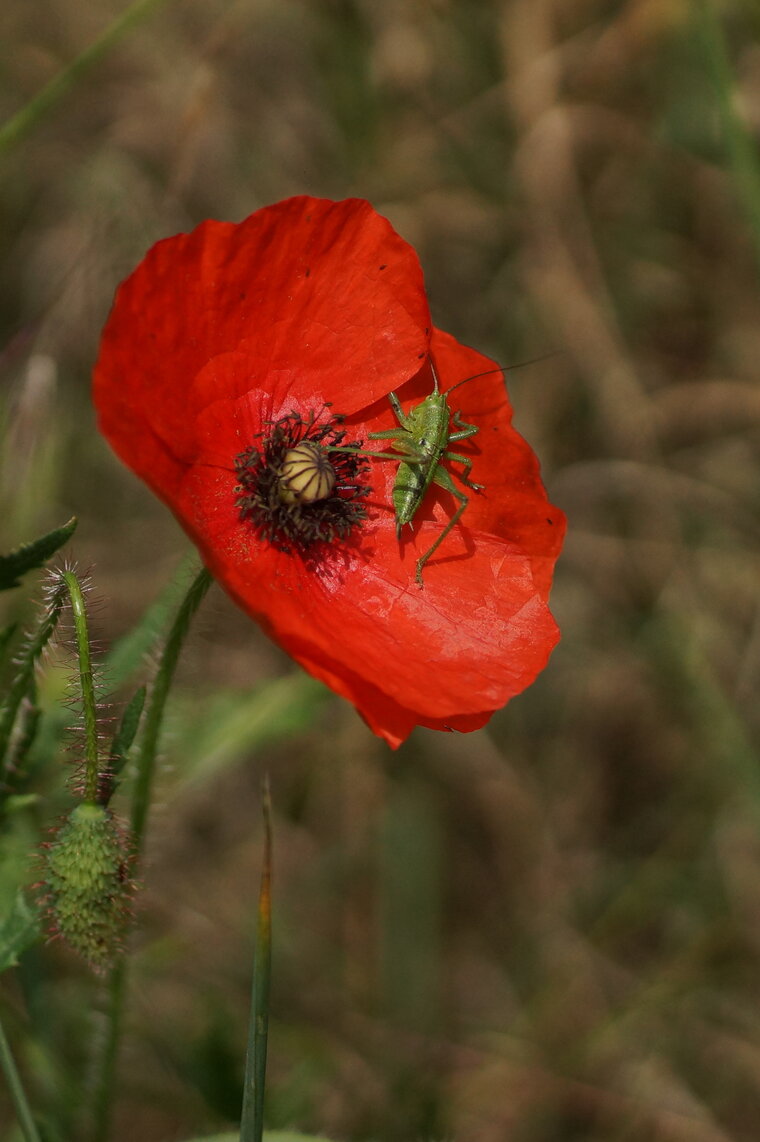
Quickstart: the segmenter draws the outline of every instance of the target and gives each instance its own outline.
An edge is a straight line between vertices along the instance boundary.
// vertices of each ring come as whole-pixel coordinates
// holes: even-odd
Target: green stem
[[[0,1067],[4,1073],[12,1101],[25,1142],[41,1142],[40,1136],[35,1125],[27,1098],[6,1037],[0,1021]]]
[[[122,1020],[127,979],[127,957],[122,953],[109,973],[107,988],[105,1036],[99,1044],[94,1059],[94,1073],[93,1094],[90,1109],[90,1118],[85,1128],[85,1137],[93,1142],[106,1142],[110,1131],[113,1098],[122,1026]]]
[[[41,120],[93,65],[97,63],[122,36],[162,4],[166,0],[136,0],[108,26],[101,36],[60,72],[24,107],[0,128],[0,154],[17,144]]]
[[[167,638],[146,707],[136,758],[137,774],[132,804],[131,821],[132,846],[136,865],[142,853],[152,790],[159,736],[168,695],[181,649],[192,618],[213,581],[205,567],[197,576],[186,594]],[[97,1069],[94,1085],[92,1142],[105,1142],[109,1133],[126,986],[127,960],[123,954],[112,970],[109,978],[106,1039],[99,1057],[96,1061]]]
[[[64,587],[61,582],[53,591],[44,617],[36,633],[25,648],[18,664],[16,673],[0,709],[0,759],[5,759],[9,741],[20,704],[34,682],[34,674],[37,663],[58,622],[65,595]]]
[[[240,1142],[262,1142],[263,1134],[265,1084],[267,1052],[271,966],[271,898],[272,852],[271,800],[268,782],[265,778],[263,791],[264,843],[263,863],[259,899],[253,975],[251,1013],[249,1022],[244,1093],[240,1135]]]
[[[180,652],[193,617],[213,581],[209,572],[204,567],[191,585],[176,617],[167,639],[145,710],[143,725],[136,757],[137,776],[132,805],[131,823],[132,844],[136,862],[141,855],[152,789],[159,736],[163,720],[166,702],[173,679]]]
[[[760,264],[760,163],[751,133],[736,106],[735,83],[722,25],[712,0],[694,0],[694,4],[707,67],[716,93],[728,158],[738,196],[746,214],[754,240],[756,257]]]
[[[85,800],[93,803],[97,801],[99,780],[99,758],[96,697],[93,676],[86,606],[83,591],[74,571],[67,570],[62,573],[61,578],[68,590],[72,608],[79,667],[85,735],[85,780],[83,794]]]

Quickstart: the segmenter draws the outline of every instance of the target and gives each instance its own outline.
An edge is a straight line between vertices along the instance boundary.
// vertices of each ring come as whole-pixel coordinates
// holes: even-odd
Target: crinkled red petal
[[[210,570],[238,603],[308,670],[355,704],[372,729],[396,747],[416,725],[469,731],[481,725],[540,672],[559,635],[546,605],[551,575],[565,529],[562,513],[548,504],[534,454],[513,427],[502,374],[473,379],[451,393],[450,408],[479,432],[450,446],[473,460],[471,479],[486,486],[481,494],[467,489],[467,512],[426,565],[422,590],[413,578],[417,559],[429,548],[458,505],[450,493],[431,486],[407,536],[397,541],[391,498],[397,467],[392,461],[372,461],[368,521],[344,544],[334,544],[311,563],[273,548],[238,516],[234,460],[267,431],[267,423],[293,410],[305,418],[332,401],[334,413],[347,414],[348,437],[385,451],[387,444],[366,437],[396,423],[386,394],[396,389],[406,409],[432,391],[428,343],[444,390],[495,364],[436,329],[431,336],[419,265],[413,252],[365,202],[330,203],[301,197],[258,212],[239,226],[208,222],[190,234],[158,244],[121,288],[107,325],[94,380],[101,427],[116,451],[165,500],[198,546]],[[456,483],[461,462],[446,461]]]
[[[216,461],[216,456],[261,419],[263,395],[250,394],[237,402],[219,401],[202,418],[214,451],[188,471],[172,507],[199,547],[211,571],[238,603],[302,664],[354,703],[375,730],[395,743],[416,724],[455,729],[458,722],[499,708],[526,687],[545,665],[558,632],[533,573],[531,556],[514,543],[470,528],[455,529],[426,567],[422,590],[414,579],[416,561],[441,531],[438,523],[422,521],[400,545],[395,534],[395,522],[384,495],[388,464],[379,461],[372,470],[377,482],[369,519],[348,544],[335,546],[311,569],[297,556],[283,553],[261,541],[235,508],[235,472]],[[374,427],[370,423],[360,426],[363,434]]]
[[[434,328],[431,338],[431,352],[443,392],[465,380],[448,398],[452,416],[459,411],[461,421],[478,426],[477,434],[450,444],[450,451],[470,457],[473,463],[469,478],[484,487],[480,493],[469,489],[457,478],[463,466],[455,461],[446,462],[455,484],[467,495],[469,502],[460,528],[489,533],[519,547],[530,559],[533,575],[544,597],[548,598],[554,566],[562,546],[566,529],[565,514],[548,502],[537,459],[530,446],[512,425],[512,410],[506,388],[505,373],[493,360],[462,344],[443,331]],[[435,520],[443,527],[457,506],[454,496],[432,485],[416,518]],[[425,368],[398,393],[405,412],[432,391],[432,376]],[[384,429],[394,426],[395,418],[391,410],[382,401],[378,415]],[[388,476],[391,490],[394,476],[389,464]],[[452,419],[450,431],[458,431]]]
[[[276,388],[279,395],[317,391],[349,413],[366,406],[415,374],[427,351],[430,321],[420,265],[413,249],[363,200],[330,201],[301,196],[261,209],[239,224],[206,221],[192,232],[158,242],[119,289],[104,332],[94,379],[94,394],[102,430],[121,457],[131,466],[135,440],[149,426],[154,438],[144,442],[140,473],[149,478],[154,463],[163,468],[166,452],[181,464],[194,460],[196,415],[214,399],[237,396],[251,387]],[[237,352],[249,362],[246,372],[214,368],[217,357]]]

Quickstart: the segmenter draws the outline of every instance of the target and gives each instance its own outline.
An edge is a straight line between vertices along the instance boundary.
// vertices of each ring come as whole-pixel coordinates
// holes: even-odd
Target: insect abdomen
[[[402,527],[411,522],[418,508],[426,487],[426,469],[420,464],[413,465],[401,463],[398,469],[393,490],[393,501],[396,519],[396,534],[400,539]]]
[[[410,412],[407,422],[407,429],[420,455],[420,459],[412,463],[400,463],[393,492],[397,536],[400,537],[402,527],[413,520],[428,488],[432,481],[448,440],[449,428],[449,411],[444,394],[433,394]]]

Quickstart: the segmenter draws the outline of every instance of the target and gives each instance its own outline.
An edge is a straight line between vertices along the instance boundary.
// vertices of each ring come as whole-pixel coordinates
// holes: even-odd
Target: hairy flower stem
[[[84,595],[78,579],[74,572],[67,570],[62,573],[61,579],[68,589],[72,608],[79,669],[84,726],[84,780],[83,797],[87,802],[95,803],[97,799],[99,779],[99,758],[97,720],[97,705],[93,676],[87,617]]]
[[[139,862],[143,847],[152,791],[159,737],[166,703],[181,649],[192,618],[213,581],[205,567],[197,576],[188,591],[168,635],[147,702],[136,754],[137,775],[132,799],[131,824],[132,847],[135,863]],[[121,1034],[128,961],[123,952],[110,973],[108,987],[107,1024],[105,1039],[95,1065],[92,1125],[88,1137],[93,1142],[106,1142],[109,1134],[119,1045]]]
[[[264,850],[259,898],[253,974],[251,1011],[249,1020],[248,1041],[240,1138],[240,1142],[262,1142],[263,1132],[265,1080],[266,1069],[271,968],[271,896],[272,850],[271,801],[268,780],[265,780],[263,788]]]
[[[25,1142],[41,1142],[40,1136],[35,1125],[25,1091],[2,1026],[0,1021],[0,1067],[4,1075],[22,1134]]]

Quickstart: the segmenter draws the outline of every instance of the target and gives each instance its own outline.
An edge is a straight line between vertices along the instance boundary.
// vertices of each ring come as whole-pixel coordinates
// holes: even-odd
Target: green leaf
[[[57,587],[49,600],[47,608],[36,632],[27,642],[18,656],[15,676],[7,690],[0,705],[0,763],[5,768],[8,745],[19,708],[24,698],[33,692],[35,666],[54,631],[61,612],[64,594],[62,587]],[[27,726],[25,731],[35,732],[37,726]]]
[[[184,705],[175,698],[175,708],[185,714],[175,727],[174,751],[182,756],[181,780],[184,786],[208,780],[228,766],[235,763],[266,743],[289,737],[312,724],[320,708],[329,698],[329,691],[320,683],[299,671],[265,682],[254,689],[239,692],[218,694],[201,703],[197,698],[187,699]]]
[[[77,525],[77,517],[73,517],[66,524],[0,558],[0,590],[6,590],[20,586],[21,577],[30,571],[40,567],[66,543],[73,533]]]
[[[264,1142],[330,1142],[330,1140],[323,1136],[316,1136],[288,1131],[273,1131],[264,1133]]]
[[[101,775],[101,790],[98,800],[105,805],[109,802],[118,784],[119,777],[126,763],[128,753],[138,730],[148,688],[141,686],[135,693],[124,711],[120,724],[112,742],[109,754],[110,763],[108,775]]]
[[[10,911],[0,922],[0,972],[17,965],[19,955],[38,938],[40,929],[38,915],[30,907],[23,893],[19,888]]]
[[[146,658],[155,648],[156,641],[160,638],[174,617],[177,608],[187,592],[189,584],[197,573],[198,565],[198,556],[194,552],[184,559],[177,572],[156,601],[149,606],[133,629],[114,645],[105,661],[105,672],[111,684],[117,686],[123,683],[134,673],[143,666]]]
[[[37,793],[27,793],[25,794],[13,794],[7,797],[3,804],[3,810],[6,815],[10,817],[13,813],[22,812],[41,801],[41,796]]]
[[[122,760],[129,750],[135,738],[146,696],[146,686],[141,686],[133,696],[125,710],[118,730],[113,740],[111,752],[113,758]]]
[[[9,802],[13,799],[13,795],[21,791],[29,781],[28,755],[35,741],[41,722],[41,710],[30,702],[22,706],[20,716],[17,720],[18,732],[10,755],[5,762],[3,769],[3,778],[0,784],[0,804],[5,812],[9,811]]]

